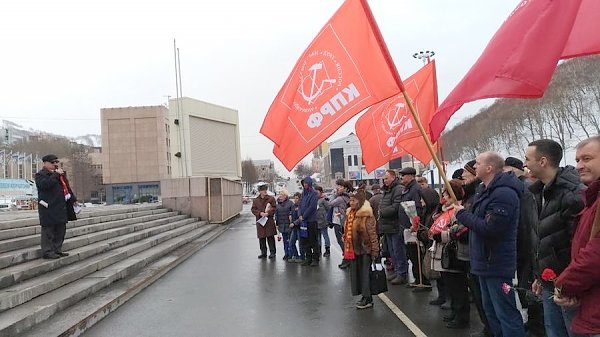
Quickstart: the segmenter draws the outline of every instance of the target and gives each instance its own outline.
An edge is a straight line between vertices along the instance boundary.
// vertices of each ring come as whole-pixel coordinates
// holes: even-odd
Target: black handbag
[[[369,276],[371,295],[376,295],[388,291],[387,284],[386,276],[384,268],[380,265],[381,270],[377,270],[373,262],[371,265]]]
[[[457,246],[456,241],[452,240],[445,245],[442,250],[441,258],[441,262],[442,268],[447,269],[460,270],[461,268],[458,261],[457,256]]]

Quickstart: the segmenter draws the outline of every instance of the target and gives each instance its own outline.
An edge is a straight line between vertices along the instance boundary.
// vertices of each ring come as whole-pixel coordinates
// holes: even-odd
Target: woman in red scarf
[[[366,198],[364,190],[360,189],[351,195],[349,202],[350,206],[346,212],[346,219],[344,231],[344,259],[349,260],[350,264],[351,290],[353,296],[362,295],[362,297],[356,304],[357,309],[365,309],[373,306],[373,302],[370,289],[369,276],[372,261],[378,258],[380,249],[376,229],[376,220],[369,202],[365,200]]]

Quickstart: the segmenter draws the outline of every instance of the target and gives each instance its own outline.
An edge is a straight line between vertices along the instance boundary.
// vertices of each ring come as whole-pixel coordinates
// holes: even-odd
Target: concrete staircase
[[[77,335],[106,315],[223,232],[228,227],[213,224],[173,212],[158,205],[146,205],[131,207],[101,207],[87,209],[78,216],[79,220],[68,223],[63,249],[69,256],[54,260],[41,259],[39,220],[35,214],[28,218],[0,221],[0,336],[60,336],[70,336]]]

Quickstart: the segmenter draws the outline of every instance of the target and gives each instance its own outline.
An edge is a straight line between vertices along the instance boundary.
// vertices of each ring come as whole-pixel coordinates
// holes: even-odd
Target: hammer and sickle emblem
[[[312,73],[312,75],[307,76],[311,78],[310,93],[306,94],[304,90],[304,85],[301,86],[301,93],[302,97],[306,100],[309,105],[313,103],[315,99],[319,97],[322,94],[324,85],[327,83],[333,84],[337,81],[334,79],[327,78],[317,83],[317,74],[320,70],[324,68],[322,61],[312,65],[309,69]],[[303,85],[306,78],[305,78],[300,79]]]

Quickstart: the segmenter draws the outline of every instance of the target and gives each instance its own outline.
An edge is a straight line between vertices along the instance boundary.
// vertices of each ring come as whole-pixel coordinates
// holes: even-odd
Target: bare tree
[[[245,182],[247,191],[245,192],[250,192],[251,186],[258,181],[258,173],[256,167],[253,162],[251,158],[246,158],[248,159],[243,160],[241,165],[242,171],[242,180]]]
[[[315,173],[311,165],[309,165],[304,162],[300,162],[293,171],[295,175],[299,178],[303,178],[307,176],[310,176]]]

